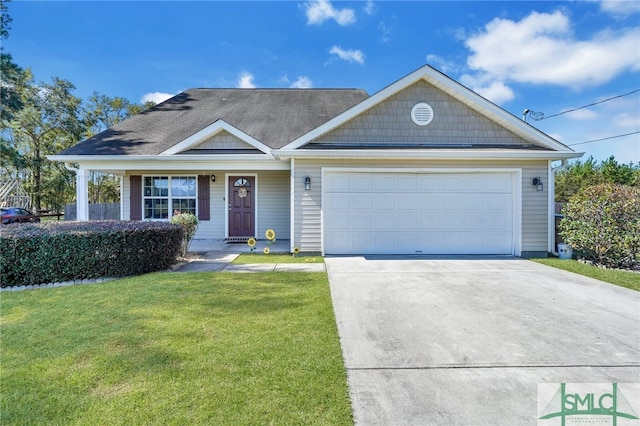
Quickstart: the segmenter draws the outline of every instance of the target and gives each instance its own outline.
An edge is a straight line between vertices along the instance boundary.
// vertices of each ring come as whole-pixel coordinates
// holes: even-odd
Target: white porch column
[[[88,184],[88,171],[83,168],[79,168],[76,172],[76,221],[89,221]]]

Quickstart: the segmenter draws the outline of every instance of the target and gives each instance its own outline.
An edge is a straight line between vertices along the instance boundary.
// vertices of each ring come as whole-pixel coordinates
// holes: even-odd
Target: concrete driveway
[[[414,258],[388,257],[327,257],[326,263],[356,423],[360,425],[560,425],[560,419],[538,420],[561,383],[640,383],[640,293],[517,258],[504,257]],[[640,385],[625,386],[625,396],[628,401],[640,401]],[[640,415],[640,407],[634,402],[636,414]]]

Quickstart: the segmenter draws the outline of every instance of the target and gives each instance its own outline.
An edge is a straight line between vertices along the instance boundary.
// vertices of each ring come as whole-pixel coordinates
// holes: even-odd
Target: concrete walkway
[[[173,267],[174,272],[214,272],[219,271],[232,272],[326,272],[325,263],[282,263],[278,264],[268,263],[246,264],[231,264],[241,253],[250,253],[252,249],[245,243],[229,243],[218,240],[195,240],[190,244],[187,260]],[[278,240],[269,247],[272,254],[290,254],[290,247],[289,240]],[[263,240],[256,243],[255,253],[262,255],[263,248],[268,244]]]
[[[560,425],[560,419],[540,420],[541,415],[562,383],[604,383],[618,383],[637,414],[640,410],[640,293],[522,259],[506,257],[398,257],[351,256],[325,258],[356,425]]]

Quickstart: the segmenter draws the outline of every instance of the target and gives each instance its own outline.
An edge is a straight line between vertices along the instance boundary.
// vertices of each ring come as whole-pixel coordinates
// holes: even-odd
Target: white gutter
[[[556,249],[555,238],[555,174],[568,166],[568,163],[566,159],[562,159],[559,166],[552,168],[551,165],[551,161],[549,161],[548,186],[549,186],[548,197],[549,214],[548,229],[549,252],[553,253],[556,257],[560,255]]]
[[[61,155],[55,155],[47,156],[48,160],[65,163],[76,163],[82,168],[95,171],[105,171],[111,173],[118,174],[128,170],[186,170],[201,169],[205,170],[214,167],[218,170],[231,170],[252,168],[256,170],[290,170],[289,161],[276,159],[271,156],[255,154],[257,155],[249,155],[225,157],[204,155],[198,156],[162,156],[158,155],[151,156],[77,155],[73,156]]]
[[[74,172],[76,172],[80,169],[77,167],[75,167],[71,165],[71,163],[66,162],[65,161],[64,166],[67,170]]]
[[[273,160],[272,156],[265,154],[228,155],[223,157],[219,155],[208,155],[205,154],[201,155],[103,155],[50,155],[46,157],[51,161],[64,162],[117,162],[119,163],[137,161],[143,162],[156,161],[195,162],[210,162],[214,161],[219,162],[242,161],[260,161]]]

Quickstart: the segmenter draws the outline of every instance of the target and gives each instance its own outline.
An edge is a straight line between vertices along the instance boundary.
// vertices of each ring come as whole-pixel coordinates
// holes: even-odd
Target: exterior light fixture
[[[306,191],[310,190],[311,178],[308,176],[306,176],[304,182]]]
[[[215,174],[214,176],[213,174],[210,176],[211,182],[215,182],[216,180]]]
[[[535,187],[536,186],[537,191],[543,191],[544,189],[543,183],[540,177],[535,177],[534,179],[533,177],[532,183]]]

